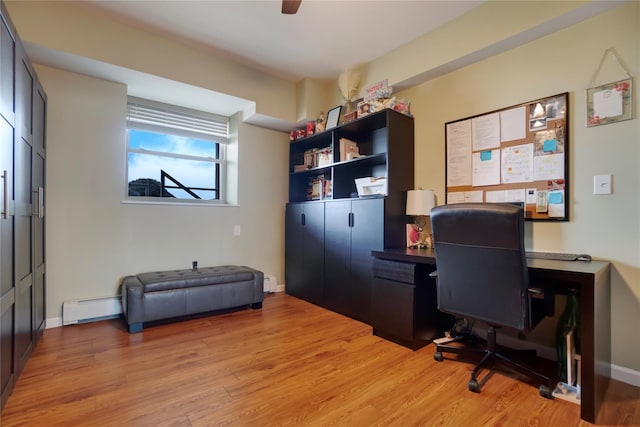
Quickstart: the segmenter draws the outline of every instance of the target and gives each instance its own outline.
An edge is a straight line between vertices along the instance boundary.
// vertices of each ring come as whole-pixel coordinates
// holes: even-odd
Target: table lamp
[[[411,247],[423,248],[427,247],[423,234],[424,227],[427,223],[426,217],[428,217],[432,208],[435,207],[435,195],[433,190],[420,189],[415,190],[411,190],[407,192],[406,214],[415,217],[415,225],[417,226],[419,235],[419,241]]]

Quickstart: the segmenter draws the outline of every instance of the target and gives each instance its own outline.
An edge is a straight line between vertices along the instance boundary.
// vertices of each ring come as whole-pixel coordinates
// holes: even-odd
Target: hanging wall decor
[[[633,119],[633,110],[632,105],[633,92],[632,77],[628,70],[623,64],[619,57],[613,48],[610,48],[605,51],[599,65],[592,78],[589,86],[586,91],[586,109],[587,113],[586,126],[590,127],[614,123],[626,120]],[[594,82],[608,54],[613,55],[619,65],[624,71],[628,78],[626,79],[597,86],[594,86]]]

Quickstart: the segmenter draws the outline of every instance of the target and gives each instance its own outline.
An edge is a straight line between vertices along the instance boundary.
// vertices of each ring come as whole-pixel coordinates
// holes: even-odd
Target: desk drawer
[[[407,263],[375,258],[373,264],[373,271],[374,277],[382,278],[405,283],[414,285],[416,276],[416,264],[412,263]]]

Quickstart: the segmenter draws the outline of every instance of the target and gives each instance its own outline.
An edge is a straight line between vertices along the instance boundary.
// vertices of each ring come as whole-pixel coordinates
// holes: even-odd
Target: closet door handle
[[[349,227],[354,227],[354,215],[351,211],[348,216],[348,223]]]
[[[8,191],[8,175],[7,170],[4,170],[2,175],[3,183],[3,189],[4,193],[3,198],[3,204],[4,210],[2,214],[3,219],[8,219],[9,204]]]
[[[42,187],[38,187],[37,196],[38,194],[38,218],[44,218],[44,188]]]
[[[304,213],[302,213],[301,216],[301,225],[304,226],[306,225],[306,217]]]

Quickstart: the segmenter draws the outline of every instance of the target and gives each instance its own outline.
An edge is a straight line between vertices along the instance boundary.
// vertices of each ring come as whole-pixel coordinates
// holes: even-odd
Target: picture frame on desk
[[[337,127],[338,125],[342,107],[341,105],[340,105],[328,111],[326,125],[325,129],[328,130]]]

